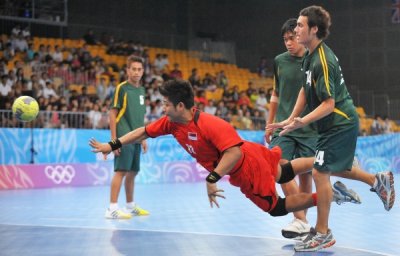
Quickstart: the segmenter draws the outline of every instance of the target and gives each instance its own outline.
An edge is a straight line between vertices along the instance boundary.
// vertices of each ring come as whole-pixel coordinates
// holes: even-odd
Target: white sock
[[[378,184],[378,180],[375,176],[375,180],[374,183],[372,187],[373,188],[375,189]]]
[[[135,204],[136,206],[135,202],[127,202],[126,204],[126,208],[131,209],[135,208]]]
[[[114,211],[118,209],[118,203],[110,203],[109,209],[111,210],[109,211]]]

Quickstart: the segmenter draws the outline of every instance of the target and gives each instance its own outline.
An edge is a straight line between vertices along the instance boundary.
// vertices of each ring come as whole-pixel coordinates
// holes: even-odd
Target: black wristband
[[[210,172],[208,176],[206,177],[206,181],[210,183],[215,183],[222,178],[221,177],[218,173],[215,172],[215,171],[211,171],[213,172]]]
[[[111,147],[112,151],[116,150],[122,147],[122,145],[119,139],[115,139],[117,140],[112,140],[109,142],[108,143]]]

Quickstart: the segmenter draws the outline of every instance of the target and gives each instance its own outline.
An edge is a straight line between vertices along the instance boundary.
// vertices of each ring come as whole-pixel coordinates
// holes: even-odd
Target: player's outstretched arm
[[[211,208],[215,204],[219,209],[219,205],[216,197],[225,198],[226,197],[221,194],[225,191],[217,188],[216,182],[219,180],[230,171],[233,169],[236,164],[242,157],[242,152],[239,146],[235,146],[225,150],[221,159],[216,167],[206,178],[206,183],[207,193]]]
[[[119,138],[120,139],[113,140],[107,143],[101,143],[94,139],[95,138],[90,139],[89,144],[92,148],[92,152],[96,152],[94,153],[100,152],[104,154],[107,154],[114,150],[115,150],[119,148],[123,146],[121,145],[130,144],[136,142],[140,142],[144,140],[148,137],[145,131],[145,127],[140,127],[130,132]]]
[[[300,128],[302,123],[297,122],[302,120],[300,119],[296,119],[303,111],[306,105],[306,98],[305,93],[303,88],[302,88],[299,93],[296,103],[290,117],[287,119],[279,123],[274,123],[267,125],[266,129],[274,130],[278,128],[283,128],[283,130],[280,134],[280,136],[292,130],[294,130],[295,127]],[[286,131],[285,132],[285,127],[290,129],[290,130]]]
[[[120,139],[122,145],[131,144],[137,142],[141,142],[146,139],[148,138],[148,137],[145,131],[145,127],[140,127],[130,132],[119,138],[119,141]]]
[[[273,91],[272,94],[270,101],[269,110],[268,121],[267,119],[265,130],[265,139],[267,143],[271,143],[271,137],[273,133],[273,131],[272,129],[268,129],[268,125],[274,123],[275,118],[279,102],[279,98],[276,93],[277,92]]]
[[[112,150],[111,145],[110,145],[107,143],[102,143],[93,138],[92,137],[89,141],[89,144],[92,148],[92,152],[96,153],[100,152],[104,154],[109,154]]]
[[[293,119],[292,122],[291,122],[283,127],[282,131],[279,133],[279,137],[280,136],[284,135],[292,131],[305,126],[305,124],[302,118],[301,117],[297,117]]]

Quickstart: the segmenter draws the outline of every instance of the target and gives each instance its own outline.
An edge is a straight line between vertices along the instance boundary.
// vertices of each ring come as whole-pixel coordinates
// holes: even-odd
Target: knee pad
[[[284,198],[278,197],[278,200],[276,205],[273,209],[269,211],[269,214],[274,217],[283,216],[288,214],[288,212],[285,205],[286,198]]]
[[[292,180],[295,176],[293,168],[291,162],[289,162],[281,166],[281,174],[280,179],[276,182],[280,184],[284,183],[288,183],[287,182]]]

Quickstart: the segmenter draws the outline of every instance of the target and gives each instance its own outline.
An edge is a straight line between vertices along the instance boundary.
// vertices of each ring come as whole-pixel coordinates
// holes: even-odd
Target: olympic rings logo
[[[46,176],[54,182],[54,183],[59,184],[63,183],[67,184],[71,183],[75,175],[75,171],[73,167],[69,165],[64,166],[58,165],[54,166],[46,166],[45,171]]]

